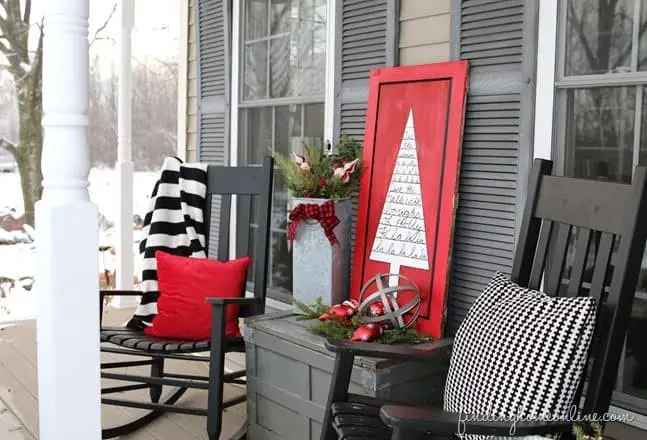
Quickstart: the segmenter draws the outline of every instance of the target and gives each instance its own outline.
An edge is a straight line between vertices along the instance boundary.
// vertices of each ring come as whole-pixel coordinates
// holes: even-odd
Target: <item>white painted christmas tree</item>
[[[399,274],[400,267],[404,266],[426,270],[429,268],[422,201],[419,166],[412,109],[410,110],[388,189],[370,256],[370,260],[390,263],[390,274]],[[395,275],[388,280],[390,285],[396,285],[398,279]]]

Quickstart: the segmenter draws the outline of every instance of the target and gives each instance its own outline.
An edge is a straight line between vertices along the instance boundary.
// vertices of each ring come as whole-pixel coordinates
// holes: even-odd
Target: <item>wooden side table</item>
[[[306,327],[314,325],[317,321],[297,321],[294,312],[273,313],[247,320],[244,333],[246,344],[248,433],[250,439],[299,440],[315,440],[319,438],[334,360],[334,356],[324,348],[325,338],[309,333]],[[355,361],[350,392],[407,403],[441,405],[445,379],[449,364],[449,355],[435,363],[407,362],[357,357]]]

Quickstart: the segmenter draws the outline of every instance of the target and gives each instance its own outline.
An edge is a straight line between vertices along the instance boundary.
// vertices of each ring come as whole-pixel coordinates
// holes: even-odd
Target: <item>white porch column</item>
[[[118,151],[116,168],[118,181],[119,212],[116,221],[117,238],[116,253],[117,257],[116,272],[116,289],[131,290],[133,286],[134,265],[133,248],[133,172],[134,168],[132,159],[131,104],[132,93],[131,84],[131,37],[134,18],[134,0],[120,0],[120,26],[119,47],[120,53],[118,95]],[[134,297],[114,297],[112,305],[119,307],[135,306],[136,302]]]
[[[96,440],[101,439],[99,324],[98,209],[90,202],[87,188],[90,163],[87,137],[89,68],[88,45],[88,28],[89,0],[59,0],[45,2],[43,65],[43,111],[44,141],[42,157],[43,195],[36,207],[37,253],[36,285],[38,302],[37,337],[38,349],[39,439],[44,440],[62,440],[73,439]]]

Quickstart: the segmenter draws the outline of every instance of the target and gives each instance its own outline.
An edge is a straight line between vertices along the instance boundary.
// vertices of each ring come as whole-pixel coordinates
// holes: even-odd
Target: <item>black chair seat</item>
[[[375,406],[363,403],[345,402],[340,402],[331,404],[332,418],[332,424],[340,440],[390,440],[392,433],[391,428],[384,424],[379,416],[380,406]],[[431,436],[426,438],[433,440],[455,440],[456,436]]]
[[[141,331],[125,328],[102,328],[100,334],[101,342],[106,342],[132,349],[155,353],[192,353],[210,351],[210,341],[206,340],[198,341],[176,340],[152,337],[146,335]],[[244,342],[243,338],[227,338],[227,346],[230,351],[245,351]]]

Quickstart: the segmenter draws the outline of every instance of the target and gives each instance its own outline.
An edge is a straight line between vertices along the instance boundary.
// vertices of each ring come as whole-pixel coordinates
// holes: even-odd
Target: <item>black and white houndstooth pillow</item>
[[[594,298],[554,298],[537,291],[520,287],[498,271],[471,309],[456,334],[445,391],[444,410],[449,411],[513,421],[522,417],[540,419],[568,416],[585,366],[588,350],[594,331],[596,315],[596,303]],[[463,439],[478,440],[492,438],[484,435],[459,435]]]

